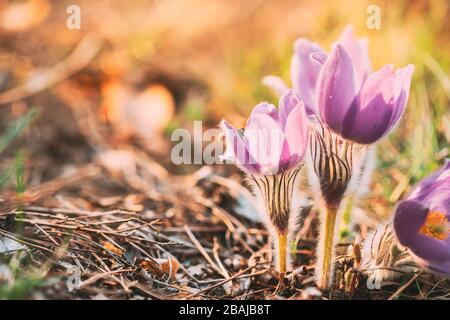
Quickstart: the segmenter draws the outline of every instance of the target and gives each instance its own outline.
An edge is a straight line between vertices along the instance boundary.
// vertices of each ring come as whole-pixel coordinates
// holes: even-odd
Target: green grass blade
[[[6,147],[25,129],[36,115],[36,111],[34,108],[30,110],[24,115],[12,123],[11,123],[7,129],[5,134],[1,137],[0,138],[0,153],[3,152]]]

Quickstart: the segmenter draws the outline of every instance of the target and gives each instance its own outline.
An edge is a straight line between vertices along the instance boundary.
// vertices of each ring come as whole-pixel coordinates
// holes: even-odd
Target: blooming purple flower
[[[367,150],[367,146],[382,138],[395,126],[403,113],[408,98],[413,66],[395,71],[391,64],[372,74],[366,40],[356,38],[351,27],[347,27],[328,56],[315,44],[303,39],[297,40],[291,66],[291,75],[294,89],[299,92],[299,97],[304,100],[310,115],[317,119],[316,128],[311,134],[310,146],[313,169],[318,179],[318,183],[325,206],[322,216],[323,226],[318,248],[318,262],[316,268],[317,283],[320,287],[327,288],[331,286],[333,279],[334,240],[335,226],[340,223],[338,212],[345,194],[355,173],[358,180],[367,175],[366,170],[370,170],[370,153],[360,152]],[[358,170],[363,167],[362,176]],[[362,166],[354,165],[361,162]],[[272,78],[271,83],[276,83]]]
[[[445,275],[450,275],[450,170],[450,160],[443,167],[435,173],[422,181],[410,195],[404,201],[400,202],[395,211],[393,222],[393,226],[396,236],[400,243],[411,251],[415,260],[423,267],[433,272]]]
[[[226,160],[231,160],[244,171],[251,174],[264,175],[274,174],[298,167],[305,153],[308,139],[308,125],[303,103],[297,97],[292,90],[288,90],[280,99],[278,111],[274,105],[265,102],[259,103],[253,110],[248,120],[244,131],[235,128],[225,120],[221,122],[220,127],[224,133],[227,149],[222,158]]]
[[[299,98],[304,102],[308,115],[317,114],[316,83],[322,66],[325,61],[326,57],[325,51],[316,43],[304,38],[300,38],[294,42],[294,53],[291,60],[290,72],[292,87]],[[358,88],[371,71],[371,66],[368,52],[367,39],[363,38],[357,38],[354,34],[353,27],[349,25],[345,28],[338,41],[346,50],[352,58],[355,69],[355,79]],[[263,83],[272,88],[278,95],[288,88],[281,78],[274,76],[268,76],[263,79]]]
[[[321,63],[310,58],[311,54],[316,54],[315,56],[319,58],[325,54],[318,44],[312,42],[306,39],[300,38],[294,44],[294,53],[291,62],[290,72],[292,85],[295,91],[304,102],[309,115],[313,114],[317,112],[315,89],[319,73],[322,67]]]
[[[355,37],[352,26],[347,26],[334,46],[328,58],[319,45],[303,38],[298,39],[294,45],[294,52],[291,62],[291,80],[294,90],[300,99],[304,102],[308,115],[319,115],[320,119],[332,130],[343,138],[362,144],[370,144],[380,139],[393,129],[402,115],[408,99],[411,79],[414,68],[411,64],[404,68],[395,70],[392,65],[387,65],[371,74],[371,66],[368,52],[367,39]],[[262,79],[264,83],[278,92],[285,86],[281,79],[273,76]]]
[[[291,268],[290,257],[288,253],[289,233],[289,225],[296,222],[299,214],[296,188],[297,178],[308,143],[308,123],[303,104],[295,94],[293,90],[287,90],[280,99],[278,111],[271,103],[263,102],[255,106],[247,122],[245,130],[238,130],[223,119],[220,126],[225,136],[226,150],[223,159],[232,161],[247,174],[249,182],[252,186],[261,212],[265,218],[269,231],[274,239],[276,268],[280,272],[285,272]]]
[[[409,95],[412,74],[415,66],[409,65],[404,68],[395,70],[390,64],[371,74],[362,80],[356,76],[357,72],[355,65],[350,55],[342,45],[337,42],[333,48],[318,76],[316,92],[320,119],[333,131],[348,140],[362,144],[370,144],[380,139],[391,131],[403,114]]]

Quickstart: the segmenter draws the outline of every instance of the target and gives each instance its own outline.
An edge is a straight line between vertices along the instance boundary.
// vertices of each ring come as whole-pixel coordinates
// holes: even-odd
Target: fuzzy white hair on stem
[[[361,254],[361,263],[358,269],[368,276],[368,282],[378,288],[382,286],[384,282],[395,279],[408,272],[416,271],[418,267],[414,262],[407,248],[400,245],[395,237],[390,224],[380,224],[376,229],[369,233],[363,243]]]
[[[296,223],[299,219],[300,209],[300,201],[297,190],[298,186],[298,178],[301,167],[285,172],[281,172],[274,175],[247,175],[247,181],[257,201],[258,209],[261,214],[274,243],[275,261],[277,267],[277,271],[284,272],[291,270],[291,258],[290,245],[295,235],[291,231],[295,229]]]
[[[317,201],[321,216],[321,225],[320,236],[317,248],[316,278],[319,287],[326,289],[330,288],[333,281],[335,258],[335,244],[337,240],[338,230],[341,221],[342,207],[345,203],[344,199],[351,194],[357,184],[361,166],[361,155],[365,151],[366,147],[341,138],[335,134],[327,127],[318,122],[313,132],[310,136],[310,156],[308,160],[309,165],[316,175],[317,179],[311,178],[313,185],[319,186],[320,201]]]
[[[361,165],[361,171],[359,176],[358,187],[355,191],[357,198],[362,197],[368,193],[372,179],[373,173],[377,165],[377,156],[376,145],[371,145],[373,146],[368,146],[365,153],[361,158],[363,158]]]

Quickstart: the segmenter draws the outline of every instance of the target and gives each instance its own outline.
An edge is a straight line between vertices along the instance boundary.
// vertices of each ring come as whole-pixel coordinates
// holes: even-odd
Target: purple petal
[[[317,87],[317,97],[319,112],[321,120],[329,126],[335,132],[340,133],[343,128],[343,122],[345,115],[355,100],[356,94],[354,82],[354,78],[352,61],[350,57],[340,44],[335,44],[319,75]]]
[[[311,59],[313,63],[318,63],[316,64],[322,65],[326,62],[327,56],[325,53],[319,52],[315,52],[310,54],[310,59]]]
[[[425,222],[428,215],[429,209],[423,206],[421,202],[416,201],[412,200],[407,200],[399,203],[395,211],[393,223],[395,233],[400,243],[404,246],[408,246],[417,236],[418,232]]]
[[[450,162],[447,162],[442,168],[432,175],[422,181],[412,194],[406,200],[401,202],[396,209],[394,216],[393,224],[396,236],[401,244],[409,248],[413,254],[413,258],[422,266],[430,271],[446,275],[450,275],[450,237],[444,240],[429,237],[420,233],[420,229],[426,221],[427,217],[431,211],[437,211],[445,214],[448,220],[450,217]]]
[[[311,61],[310,56],[313,53],[324,53],[318,44],[312,42],[303,38],[299,38],[294,44],[294,53],[291,62],[291,80],[294,90],[298,96],[304,103],[307,110],[308,114],[315,114],[317,111],[315,89],[319,73],[322,67],[320,64]]]
[[[353,62],[355,74],[355,87],[359,90],[366,78],[371,72],[371,68],[370,57],[369,58],[367,39],[365,38],[356,38],[353,27],[350,25],[345,28],[338,41],[344,48],[350,56]]]
[[[396,111],[393,116],[389,125],[390,130],[395,127],[399,120],[403,114],[409,97],[412,75],[414,71],[415,67],[413,65],[409,65],[404,68],[396,70],[394,77],[394,94],[396,107]]]
[[[386,65],[381,69],[369,76],[365,82],[358,98],[358,103],[353,104],[351,108],[346,115],[345,120],[345,126],[342,133],[343,137],[362,144],[370,144],[381,138],[387,131],[393,115],[396,111],[394,107],[392,75],[393,75],[393,65]]]
[[[286,120],[291,112],[294,108],[295,107],[300,104],[300,100],[291,88],[290,90],[288,90],[283,94],[279,100],[279,113],[280,121],[283,129],[285,126]]]
[[[420,258],[425,260],[432,261],[435,263],[439,261],[450,261],[450,244],[445,241],[433,238],[423,235],[419,233],[411,240],[407,247],[416,255]]]
[[[431,175],[421,181],[411,194],[408,197],[408,199],[421,201],[425,201],[433,192],[439,184],[446,185],[450,187],[450,160],[447,160],[443,167]],[[448,210],[450,211],[450,207]]]
[[[250,154],[257,162],[261,168],[261,174],[273,174],[279,171],[281,155],[283,156],[285,136],[278,122],[277,122],[269,115],[262,113],[257,113],[248,118],[247,126],[244,135],[245,142]]]
[[[271,76],[267,76],[262,79],[262,83],[270,88],[277,96],[281,96],[287,89],[288,91],[288,87],[286,84],[281,78],[276,76],[270,75]]]
[[[440,212],[445,214],[448,220],[450,221],[450,161],[447,161],[445,165],[439,170],[421,182],[415,189],[408,198],[419,201],[426,204],[431,210]]]
[[[285,123],[285,134],[287,142],[289,146],[290,152],[290,162],[289,167],[292,168],[298,166],[299,162],[303,159],[307,146],[308,140],[308,120],[305,113],[305,109],[303,103],[301,102],[296,106],[295,106],[288,116]]]
[[[346,138],[362,144],[369,144],[375,142],[390,132],[397,123],[405,109],[412,71],[409,67],[394,72],[393,65],[387,65],[369,76],[363,86],[356,103],[352,105],[345,118],[345,126],[342,135]]]
[[[292,168],[292,163],[294,163],[295,164],[297,156],[292,154],[287,140],[285,139],[284,139],[280,156],[279,160],[278,171],[286,171]]]
[[[261,102],[254,107],[249,118],[250,120],[254,115],[259,114],[265,114],[269,116],[275,120],[273,121],[279,122],[279,115],[278,111],[274,105],[267,102]]]
[[[242,138],[234,127],[225,120],[221,120],[220,127],[225,137],[226,149],[225,154],[221,158],[224,160],[231,160],[242,170],[246,172],[255,174],[259,174],[260,170],[260,166],[256,162],[256,160],[251,157],[245,144]]]
[[[395,211],[393,224],[396,236],[399,241],[403,246],[407,247],[416,255],[421,259],[439,261],[450,259],[450,243],[423,235],[419,231],[425,222],[429,212],[428,208],[424,207],[422,203],[412,200],[407,200],[400,203]]]
[[[425,267],[431,271],[438,274],[445,276],[450,276],[450,259],[448,260],[441,261],[443,260],[435,261],[430,261],[426,263]]]

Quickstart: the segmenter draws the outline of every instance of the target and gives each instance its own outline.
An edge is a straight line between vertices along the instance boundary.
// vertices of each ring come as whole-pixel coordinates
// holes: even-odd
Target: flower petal
[[[381,138],[387,131],[392,117],[395,112],[393,94],[393,65],[386,65],[381,69],[370,75],[364,84],[357,100],[359,102],[352,105],[345,118],[345,125],[342,133],[343,137],[362,144],[370,144]]]
[[[408,199],[421,201],[425,201],[429,196],[435,190],[436,186],[440,184],[444,184],[450,187],[450,160],[447,160],[443,167],[438,170],[434,173],[421,181],[411,194],[408,197]]]
[[[362,144],[370,144],[380,139],[391,131],[402,115],[406,104],[412,72],[410,68],[394,71],[393,65],[387,65],[370,75],[364,83],[356,103],[352,105],[346,116],[344,129],[342,133],[343,137]]]
[[[315,52],[310,54],[310,58],[312,61],[312,62],[317,64],[322,65],[326,62],[327,56],[328,55],[322,52]]]
[[[335,44],[322,69],[319,75],[317,87],[317,99],[320,118],[325,123],[335,132],[340,133],[343,128],[343,121],[347,112],[355,100],[356,94],[352,61],[350,57],[343,47],[339,44]]]
[[[345,49],[350,56],[353,62],[355,74],[355,87],[359,90],[366,78],[370,73],[372,68],[371,67],[370,58],[369,56],[367,38],[359,38],[359,39],[355,36],[353,26],[349,25],[344,29],[338,41]]]
[[[448,260],[441,261],[443,260],[435,261],[429,261],[425,267],[431,271],[439,274],[445,276],[450,276],[450,259]]]
[[[394,230],[397,237],[399,241],[402,245],[407,246],[412,242],[417,235],[419,230],[425,222],[428,215],[429,209],[423,206],[421,202],[416,201],[412,200],[407,200],[399,203],[395,211],[393,222]]]
[[[412,75],[414,71],[415,67],[410,64],[404,68],[396,70],[394,77],[394,94],[396,107],[395,112],[392,117],[389,125],[390,131],[396,125],[403,114],[409,97]]]
[[[315,90],[318,76],[322,66],[318,63],[311,61],[310,56],[313,53],[320,53],[325,54],[318,44],[312,42],[303,38],[299,38],[294,44],[294,53],[291,62],[291,80],[294,90],[299,98],[304,102],[308,114],[315,114],[317,111]]]
[[[242,170],[249,173],[258,174],[260,171],[260,167],[256,160],[251,157],[245,144],[242,137],[239,134],[236,128],[235,128],[225,120],[221,120],[220,127],[225,137],[226,149],[224,155],[220,157],[224,161],[232,161]]]
[[[410,242],[407,247],[417,256],[422,259],[430,261],[436,263],[439,261],[450,261],[450,245],[446,241],[440,240],[426,236],[421,234],[417,234]]]
[[[289,114],[286,120],[284,129],[285,133],[286,139],[288,143],[290,151],[290,162],[289,167],[292,168],[298,166],[299,162],[304,158],[305,152],[307,148],[308,138],[308,120],[305,113],[305,108],[302,102],[301,102],[295,106]]]
[[[442,240],[440,240],[423,235],[418,231],[425,222],[429,212],[428,208],[424,207],[422,203],[414,200],[407,200],[401,202],[396,209],[393,223],[396,236],[399,241],[403,246],[407,247],[416,255],[421,259],[438,261],[450,259],[450,244]]]
[[[279,100],[279,110],[280,122],[283,129],[285,126],[286,120],[291,112],[294,108],[295,107],[300,104],[300,100],[291,88],[290,90],[288,90],[283,94]]]
[[[244,133],[245,142],[250,154],[257,162],[261,168],[261,174],[273,174],[279,171],[281,155],[282,157],[285,138],[284,134],[278,122],[277,122],[269,115],[262,113],[255,113],[248,120],[246,129]]]
[[[281,96],[287,89],[288,91],[288,87],[284,81],[279,77],[271,75],[267,76],[266,76],[262,79],[262,83],[270,88],[277,96]]]
[[[267,102],[261,102],[254,107],[250,116],[249,119],[251,119],[253,115],[260,114],[265,114],[269,116],[275,120],[273,121],[279,122],[279,115],[278,111],[274,105]]]

